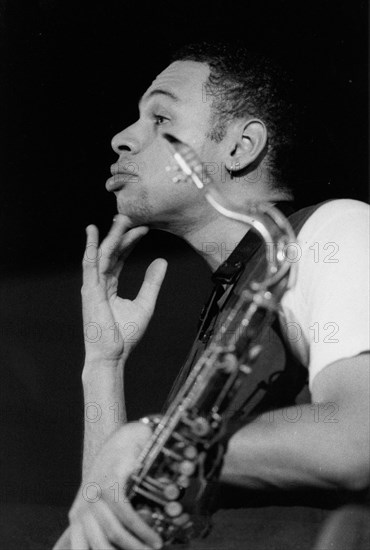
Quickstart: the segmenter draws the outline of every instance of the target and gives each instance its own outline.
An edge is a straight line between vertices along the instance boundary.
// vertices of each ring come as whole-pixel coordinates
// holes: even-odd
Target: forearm
[[[83,479],[88,471],[94,458],[100,450],[106,439],[127,421],[124,397],[124,371],[123,364],[92,364],[90,363],[85,365],[82,377],[84,397],[84,430],[83,463],[82,467]]]
[[[284,489],[297,487],[342,488],[354,490],[361,489],[366,482],[366,466],[362,457],[366,456],[365,442],[358,438],[360,417],[354,420],[341,405],[334,404],[318,404],[293,407],[276,411],[263,415],[236,433],[230,440],[221,476],[224,481],[252,488],[274,487]]]

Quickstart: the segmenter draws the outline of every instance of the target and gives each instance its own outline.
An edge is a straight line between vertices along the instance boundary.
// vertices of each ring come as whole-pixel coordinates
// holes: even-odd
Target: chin
[[[142,204],[138,203],[133,204],[129,202],[125,202],[117,205],[118,214],[122,214],[130,218],[130,219],[134,226],[140,225],[149,225],[153,220],[153,214],[150,209],[146,206]]]

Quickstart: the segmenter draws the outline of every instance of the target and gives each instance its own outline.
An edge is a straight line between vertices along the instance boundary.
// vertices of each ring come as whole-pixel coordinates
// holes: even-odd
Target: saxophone
[[[287,219],[276,208],[259,203],[251,205],[247,212],[228,208],[223,197],[219,195],[210,175],[204,172],[202,163],[190,147],[173,136],[165,134],[174,158],[184,177],[190,178],[203,193],[208,202],[222,214],[246,224],[259,235],[265,246],[266,268],[262,281],[253,281],[238,294],[236,302],[225,321],[192,369],[184,384],[178,392],[163,416],[147,417],[141,420],[152,428],[152,435],[141,453],[135,473],[130,477],[127,494],[133,506],[140,515],[163,539],[165,546],[176,540],[188,541],[194,536],[194,509],[207,485],[217,477],[225,450],[221,442],[233,413],[233,403],[242,383],[253,371],[253,365],[262,348],[259,342],[264,332],[271,324],[280,301],[287,287],[290,264],[286,257],[286,246],[295,241],[294,233]]]

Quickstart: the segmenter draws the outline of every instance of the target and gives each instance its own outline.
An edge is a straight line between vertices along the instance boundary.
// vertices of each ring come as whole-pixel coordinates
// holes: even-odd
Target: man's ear
[[[259,157],[266,147],[267,139],[267,130],[265,125],[260,119],[251,119],[246,122],[238,121],[230,130],[230,136],[232,144],[230,148],[228,158],[226,162],[226,168],[230,171],[239,171],[249,166]]]

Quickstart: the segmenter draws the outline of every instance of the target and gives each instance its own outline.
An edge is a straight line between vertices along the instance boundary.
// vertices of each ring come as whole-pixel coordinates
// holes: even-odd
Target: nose
[[[131,130],[132,127],[129,127],[116,134],[112,139],[111,144],[113,150],[119,155],[124,151],[129,152],[133,154],[137,153],[139,150],[139,142],[134,136]]]

